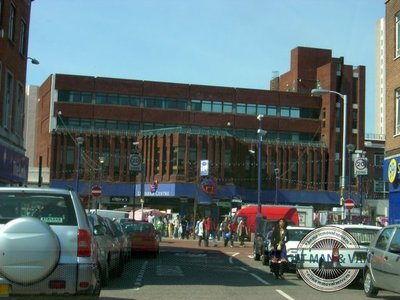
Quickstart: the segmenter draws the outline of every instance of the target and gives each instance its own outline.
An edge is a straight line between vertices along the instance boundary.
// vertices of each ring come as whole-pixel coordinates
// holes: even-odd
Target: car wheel
[[[364,291],[367,297],[373,297],[377,295],[378,293],[378,289],[374,286],[372,276],[369,269],[368,269],[365,274],[364,277],[364,282],[363,287],[364,285]]]
[[[123,273],[124,269],[124,260],[122,254],[123,253],[121,253],[118,266],[116,270],[115,276],[116,275],[117,277],[121,277]]]
[[[0,257],[0,273],[5,277],[12,282],[20,284],[31,284],[40,281],[51,273],[58,264],[60,253],[60,244],[57,236],[50,226],[36,218],[30,217],[21,217],[11,221],[1,228],[0,233],[0,242],[2,255]]]

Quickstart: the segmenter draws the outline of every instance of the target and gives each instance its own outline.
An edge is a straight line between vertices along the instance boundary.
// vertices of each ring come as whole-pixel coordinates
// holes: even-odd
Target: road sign
[[[344,202],[344,207],[349,210],[353,209],[355,207],[355,203],[354,200],[350,199],[346,199]]]
[[[138,152],[134,152],[134,153],[130,155],[129,164],[129,170],[135,172],[140,172],[142,168],[141,156]]]
[[[91,192],[92,196],[95,197],[100,197],[102,193],[102,190],[100,186],[96,185],[94,185],[93,187],[92,185]]]
[[[356,158],[354,162],[354,174],[355,176],[362,175],[368,175],[368,170],[367,166],[368,160],[365,158]]]

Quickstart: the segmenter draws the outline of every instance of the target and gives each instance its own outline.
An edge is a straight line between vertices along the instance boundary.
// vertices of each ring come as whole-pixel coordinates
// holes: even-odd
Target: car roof
[[[361,229],[359,228],[366,229],[374,229],[379,230],[383,227],[371,225],[357,224],[331,224],[326,226],[331,226],[340,228],[345,229]]]
[[[287,230],[310,230],[310,231],[315,229],[314,227],[310,227],[296,226],[287,226]]]

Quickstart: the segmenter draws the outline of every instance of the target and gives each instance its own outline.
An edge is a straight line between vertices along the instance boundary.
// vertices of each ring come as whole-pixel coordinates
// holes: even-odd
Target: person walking
[[[204,241],[204,245],[206,245],[205,236],[205,225],[204,223],[205,219],[203,218],[199,220],[196,225],[195,231],[198,237],[198,246],[201,246],[201,242]]]
[[[287,223],[285,219],[280,219],[274,227],[272,234],[271,240],[272,256],[272,265],[273,273],[275,274],[275,278],[280,279],[284,279],[283,275],[285,267],[287,262],[286,243],[288,239]]]
[[[242,247],[246,246],[244,242],[248,235],[248,230],[246,222],[242,219],[241,219],[238,225],[238,227],[237,232],[241,248]]]
[[[233,224],[230,222],[229,221],[224,231],[224,246],[225,248],[228,244],[228,242],[230,243],[230,247],[232,247],[234,246],[233,239],[234,230],[233,229]]]

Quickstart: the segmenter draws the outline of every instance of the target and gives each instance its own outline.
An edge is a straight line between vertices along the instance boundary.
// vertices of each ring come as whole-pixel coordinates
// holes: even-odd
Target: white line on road
[[[143,264],[137,277],[134,284],[137,288],[138,287],[142,285],[142,282],[144,274],[145,271],[148,263],[148,261],[145,261]],[[137,290],[136,288],[135,290]]]
[[[249,271],[244,267],[240,267],[240,269],[242,269],[244,271]]]
[[[270,285],[270,283],[264,280],[260,277],[257,275],[253,273],[250,273],[250,275],[251,275],[255,278],[261,282],[266,285]]]
[[[279,289],[275,290],[281,295],[287,299],[290,300],[296,300],[281,290],[277,290]]]
[[[233,257],[234,257],[240,254],[239,252],[235,252],[237,253],[233,253],[231,257],[229,257],[229,263],[232,264],[233,264]]]

